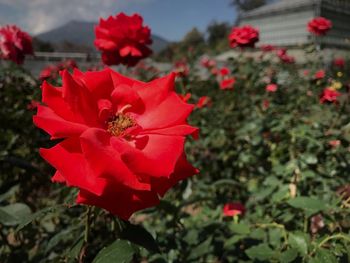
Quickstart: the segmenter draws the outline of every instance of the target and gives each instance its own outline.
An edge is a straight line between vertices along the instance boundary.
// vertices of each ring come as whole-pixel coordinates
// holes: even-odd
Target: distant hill
[[[98,23],[91,22],[75,21],[73,20],[64,25],[46,32],[40,34],[36,36],[39,40],[51,43],[55,48],[55,50],[62,51],[96,51],[96,50],[93,44],[95,38],[94,31],[94,26]],[[153,42],[152,47],[153,51],[157,53],[163,50],[169,45],[168,41],[156,35],[152,35]]]

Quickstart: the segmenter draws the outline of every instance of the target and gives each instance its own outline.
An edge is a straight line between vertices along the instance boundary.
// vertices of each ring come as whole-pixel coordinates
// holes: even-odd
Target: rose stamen
[[[124,135],[124,132],[128,129],[136,125],[136,124],[135,120],[131,118],[131,117],[121,113],[117,113],[114,118],[110,121],[108,122],[107,127],[107,131],[114,136],[119,136]]]

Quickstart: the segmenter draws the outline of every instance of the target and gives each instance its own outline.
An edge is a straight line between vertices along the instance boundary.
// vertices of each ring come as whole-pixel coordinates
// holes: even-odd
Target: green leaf
[[[326,205],[325,204],[322,200],[313,198],[300,196],[290,200],[286,202],[291,206],[295,208],[303,209],[313,213],[317,213],[318,212],[326,209]]]
[[[160,252],[159,248],[157,243],[151,234],[144,228],[140,225],[135,225],[131,224],[128,222],[124,222],[125,224],[120,234],[120,238],[123,239],[129,240],[133,243],[145,248],[146,249],[153,252]]]
[[[16,229],[16,231],[19,231],[26,226],[35,220],[42,217],[47,214],[51,212],[53,212],[63,207],[63,205],[55,205],[57,206],[48,207],[38,211],[37,212],[23,218],[22,218],[20,223]]]
[[[0,222],[5,225],[13,226],[19,224],[21,220],[21,218],[26,217],[31,214],[31,210],[26,204],[20,203],[15,203],[6,206],[0,207]]]
[[[266,244],[260,244],[256,246],[254,246],[246,250],[245,251],[249,258],[254,259],[262,260],[267,260],[272,258],[275,256],[275,252]]]
[[[240,224],[230,224],[230,226],[229,226],[232,232],[237,233],[235,234],[240,234],[245,235],[250,233],[250,229],[249,225],[242,223],[238,223]]]
[[[297,250],[293,248],[292,248],[290,249],[289,249],[285,251],[281,254],[281,263],[288,263],[294,261],[298,255],[298,250]]]
[[[210,253],[210,248],[212,241],[212,237],[210,237],[203,242],[193,249],[191,251],[190,255],[188,259],[196,259],[208,253]]]
[[[343,126],[341,130],[342,132],[342,134],[345,140],[348,140],[346,141],[350,142],[350,123],[346,124],[348,125]]]
[[[304,235],[303,233],[289,233],[288,240],[288,242],[292,248],[294,248],[303,256],[307,254],[308,249],[307,240]]]
[[[272,228],[268,230],[269,238],[269,242],[272,246],[276,247],[280,246],[282,237],[282,230],[278,228]]]
[[[45,251],[46,253],[51,251],[57,245],[61,242],[63,242],[69,240],[72,236],[72,232],[73,232],[78,229],[81,228],[81,225],[77,225],[79,226],[72,226],[65,229],[59,232],[51,238],[47,244]]]
[[[227,250],[228,249],[242,239],[244,239],[244,236],[239,235],[235,235],[230,238],[225,240],[224,246]]]
[[[78,259],[80,252],[84,244],[84,242],[83,235],[81,235],[74,243],[72,247],[66,252],[66,255],[69,259],[68,263],[72,262],[75,262],[75,259]]]
[[[133,246],[130,242],[123,240],[117,240],[107,247],[103,248],[97,255],[93,261],[93,263],[110,263],[114,262],[123,263],[129,263],[132,259],[134,254],[138,251],[135,246]]]
[[[320,262],[335,263],[339,262],[336,257],[332,254],[332,251],[321,248],[317,250],[316,255],[316,259]]]
[[[199,234],[197,230],[195,229],[190,229],[184,237],[183,240],[187,243],[191,245],[197,244],[198,242],[198,236]]]
[[[6,212],[1,208],[0,209],[0,223],[6,226],[12,226],[18,224],[18,219],[10,214],[9,214]]]

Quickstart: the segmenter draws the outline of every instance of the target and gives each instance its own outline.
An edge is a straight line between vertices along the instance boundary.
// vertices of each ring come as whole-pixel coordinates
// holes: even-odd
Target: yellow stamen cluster
[[[127,129],[132,127],[135,126],[136,122],[130,117],[124,114],[120,113],[118,113],[112,120],[108,122],[107,129],[108,132],[114,136],[118,136],[123,135],[123,134]]]

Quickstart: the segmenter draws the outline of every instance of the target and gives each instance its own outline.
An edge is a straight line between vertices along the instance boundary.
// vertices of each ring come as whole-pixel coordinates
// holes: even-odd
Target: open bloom
[[[308,23],[307,27],[309,32],[317,36],[325,35],[331,28],[332,26],[332,22],[329,20],[323,17],[317,17],[308,22]]]
[[[318,79],[323,79],[324,78],[326,74],[325,75],[325,70],[318,70],[316,73],[315,71],[314,78],[320,80]]]
[[[174,90],[174,74],[145,83],[125,77],[109,69],[97,72],[89,72],[83,73],[76,69],[72,75],[66,70],[62,71],[62,87],[54,87],[45,82],[42,86],[42,101],[44,105],[38,105],[38,111],[33,120],[35,125],[49,133],[52,139],[62,139],[53,148],[40,150],[41,156],[57,170],[51,181],[64,183],[68,186],[78,188],[79,192],[76,202],[101,207],[126,220],[136,211],[158,204],[160,196],[179,181],[199,172],[187,161],[183,146],[187,135],[197,135],[198,129],[187,124],[187,118],[195,106],[183,102]]]
[[[344,68],[345,66],[345,59],[340,57],[336,58],[333,60],[333,65],[340,68]]]
[[[110,16],[105,20],[101,18],[99,24],[95,28],[95,32],[96,38],[94,43],[97,49],[102,51],[102,61],[107,65],[114,65],[123,64],[129,66],[134,66],[142,59],[148,57],[152,52],[148,45],[152,44],[151,33],[149,26],[143,26],[143,19],[138,13],[131,16],[127,16],[123,12],[114,17]]]
[[[21,29],[14,25],[7,25],[0,28],[0,57],[6,60],[10,60],[18,64],[22,64],[24,61],[25,55],[33,54],[32,39],[29,34],[20,30]]]
[[[225,216],[229,216],[244,215],[245,211],[245,209],[244,205],[238,202],[231,202],[233,203],[228,203],[224,205],[223,209],[223,213]]]
[[[267,92],[276,92],[278,88],[279,87],[275,84],[268,84],[265,89],[266,89]]]
[[[222,76],[226,76],[230,74],[230,69],[226,67],[222,67],[220,70],[220,75]]]
[[[337,102],[337,98],[342,94],[338,92],[331,88],[325,88],[322,93],[320,97],[320,103],[335,103]]]
[[[220,81],[220,89],[224,90],[227,89],[233,89],[234,87],[234,83],[235,85],[236,79],[233,77],[230,77],[226,78]]]
[[[254,47],[255,43],[259,41],[259,31],[251,26],[249,25],[244,25],[246,26],[238,27],[234,27],[231,32],[229,36],[229,40],[231,48],[240,47],[242,48],[247,47]]]

